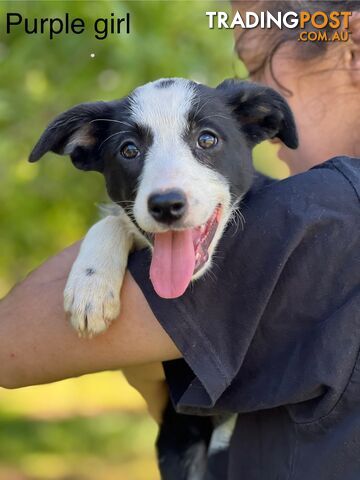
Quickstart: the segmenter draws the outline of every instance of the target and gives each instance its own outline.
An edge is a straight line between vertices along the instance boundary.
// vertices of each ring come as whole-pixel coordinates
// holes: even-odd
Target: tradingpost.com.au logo
[[[349,23],[352,12],[348,11],[343,12],[335,11],[328,13],[322,11],[318,11],[311,13],[307,11],[296,12],[292,11],[272,13],[268,11],[254,12],[249,11],[241,15],[237,10],[232,17],[227,12],[214,11],[209,11],[205,13],[208,18],[208,25],[210,29],[223,29],[221,28],[232,29],[239,27],[245,29],[261,28],[266,29],[275,27],[281,29],[285,28],[290,29],[299,28],[299,33],[298,40],[305,42],[309,41],[314,42],[320,41],[333,42],[339,41],[344,42],[349,40]]]

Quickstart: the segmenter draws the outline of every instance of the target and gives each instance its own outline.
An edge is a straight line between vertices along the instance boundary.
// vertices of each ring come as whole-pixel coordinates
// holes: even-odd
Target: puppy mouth
[[[209,249],[218,228],[222,214],[222,205],[218,204],[209,218],[205,223],[199,226],[181,230],[169,230],[165,232],[154,234],[154,246],[150,270],[150,279],[157,294],[161,297],[170,299],[179,297],[184,293],[195,273],[199,272],[209,259]]]
[[[222,207],[219,203],[215,209],[213,213],[207,222],[200,227],[196,227],[192,229],[192,233],[195,255],[195,262],[194,275],[204,266],[207,261],[209,257],[209,248],[217,230],[221,217]]]

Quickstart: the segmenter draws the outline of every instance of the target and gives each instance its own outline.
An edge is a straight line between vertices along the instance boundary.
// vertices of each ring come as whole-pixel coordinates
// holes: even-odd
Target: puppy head
[[[246,82],[227,80],[214,89],[183,79],[163,79],[139,87],[120,101],[90,103],[77,106],[57,117],[46,129],[30,156],[30,161],[36,161],[48,151],[68,155],[76,167],[85,170],[97,170],[104,174],[109,195],[113,201],[123,206],[137,225],[150,239],[154,245],[151,275],[155,289],[161,296],[172,297],[181,295],[191,279],[201,275],[210,264],[212,254],[235,205],[251,186],[253,173],[251,158],[252,147],[264,139],[278,137],[289,147],[296,148],[297,138],[293,117],[285,100],[272,89]]]

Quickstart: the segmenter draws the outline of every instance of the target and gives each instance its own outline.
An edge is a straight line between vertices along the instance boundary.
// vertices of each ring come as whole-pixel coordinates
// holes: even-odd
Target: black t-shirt
[[[232,224],[227,229],[218,247],[212,272],[192,284],[181,298],[167,301],[156,295],[149,280],[149,251],[133,253],[129,262],[130,271],[141,288],[156,317],[183,354],[183,359],[164,363],[173,402],[178,412],[203,414],[221,412],[239,413],[229,452],[229,472],[222,477],[231,480],[360,480],[360,363],[358,359],[360,344],[360,160],[339,156],[304,173],[285,180],[266,183],[246,198],[241,207],[245,220],[244,228]]]

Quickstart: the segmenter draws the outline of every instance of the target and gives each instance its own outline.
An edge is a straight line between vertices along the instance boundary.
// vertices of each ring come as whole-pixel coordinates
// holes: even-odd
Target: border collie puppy
[[[283,97],[272,89],[253,83],[229,79],[213,89],[186,79],[169,78],[147,83],[120,100],[80,104],[60,115],[47,127],[30,155],[30,161],[35,162],[49,151],[68,156],[78,169],[100,171],[104,176],[108,193],[114,204],[112,213],[94,225],[87,233],[68,279],[64,294],[65,308],[75,329],[82,335],[95,335],[105,330],[120,311],[119,294],[130,250],[147,247],[153,252],[149,275],[156,293],[165,298],[180,297],[192,281],[200,277],[210,268],[213,254],[226,225],[237,211],[239,202],[250,188],[253,180],[252,148],[261,141],[277,137],[291,148],[297,148],[297,133],[292,113]],[[178,425],[186,439],[182,447],[188,450],[194,443],[194,429],[186,428],[199,422],[198,433],[207,449],[211,433],[207,423],[189,415],[187,424],[176,422],[177,416],[171,409],[166,414],[158,444],[159,450],[171,450],[171,438]],[[160,465],[164,479],[198,479],[200,470],[183,451],[167,455],[160,451],[159,458],[172,458],[171,462],[162,461]],[[200,456],[192,448],[194,460]]]

